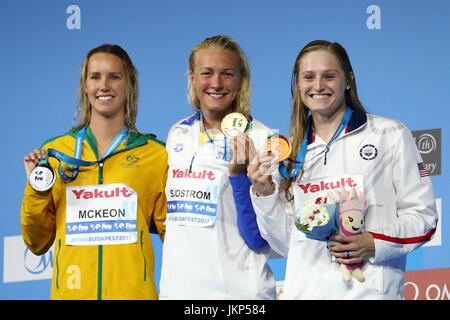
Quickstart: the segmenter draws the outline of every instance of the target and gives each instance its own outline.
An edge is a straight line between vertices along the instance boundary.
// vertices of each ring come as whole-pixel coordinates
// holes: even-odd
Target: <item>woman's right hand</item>
[[[278,160],[278,156],[273,154],[269,152],[268,154],[262,157],[255,157],[247,167],[247,174],[249,178],[253,185],[253,189],[254,193],[258,196],[268,196],[274,193],[275,189],[275,185],[272,181],[272,174],[278,167],[279,162]]]
[[[43,149],[36,149],[24,156],[24,165],[26,173],[27,181],[29,178],[29,176],[31,172],[35,167],[38,162],[42,159],[46,157],[46,151]]]

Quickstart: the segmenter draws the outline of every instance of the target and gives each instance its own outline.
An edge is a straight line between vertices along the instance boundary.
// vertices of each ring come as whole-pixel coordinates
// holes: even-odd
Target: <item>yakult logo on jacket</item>
[[[127,187],[116,187],[110,190],[100,190],[96,188],[91,191],[85,191],[85,189],[78,189],[80,190],[75,189],[71,190],[74,195],[75,195],[76,199],[76,200],[85,199],[109,198],[120,197],[130,197],[132,194],[128,189]]]
[[[310,183],[312,182],[305,183],[301,183],[297,186],[302,190],[304,194],[311,193],[322,192],[328,190],[340,189],[342,185],[342,187],[355,187],[358,185],[355,180],[351,177],[345,178],[339,178],[331,182],[329,179],[320,180],[316,183]]]
[[[200,179],[205,180],[207,177],[207,179],[212,181],[216,179],[216,178],[213,171],[209,170],[194,171],[190,171],[187,169],[173,169],[172,172],[172,177],[174,178],[189,179]]]

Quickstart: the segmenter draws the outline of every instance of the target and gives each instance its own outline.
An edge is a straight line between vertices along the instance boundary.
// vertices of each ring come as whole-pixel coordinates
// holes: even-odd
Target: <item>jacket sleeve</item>
[[[249,248],[254,251],[258,251],[265,248],[268,244],[261,236],[256,219],[255,213],[250,196],[250,188],[251,184],[245,172],[241,174],[237,176],[230,176],[229,178],[232,189],[237,212],[237,225],[240,233]]]
[[[152,221],[161,240],[164,241],[165,231],[165,224],[167,209],[167,201],[165,193],[166,182],[167,178],[168,170],[168,158],[166,150],[164,148],[164,155],[161,160],[163,165],[161,165],[163,173],[159,176],[160,180],[158,183],[160,186],[159,190],[160,192],[157,197],[152,216]]]
[[[288,256],[290,237],[293,224],[293,203],[287,201],[285,196],[283,188],[280,188],[281,183],[281,179],[274,178],[275,190],[272,195],[261,197],[256,196],[253,191],[253,187],[251,187],[250,194],[253,205],[257,218],[257,222],[262,236],[269,244],[272,250],[284,257]]]
[[[374,263],[399,257],[408,253],[416,249],[431,239],[437,225],[438,216],[435,205],[435,198],[430,177],[426,172],[420,172],[419,168],[422,163],[421,157],[417,149],[410,131],[405,127],[403,127],[396,148],[397,152],[394,158],[393,173],[393,184],[395,192],[396,206],[396,216],[394,222],[375,230],[371,231],[375,241],[375,257],[370,260]]]
[[[46,253],[52,245],[56,235],[56,225],[55,212],[56,212],[51,191],[44,193],[36,191],[27,183],[24,192],[21,208],[21,226],[23,239],[27,247],[35,254],[40,255]]]

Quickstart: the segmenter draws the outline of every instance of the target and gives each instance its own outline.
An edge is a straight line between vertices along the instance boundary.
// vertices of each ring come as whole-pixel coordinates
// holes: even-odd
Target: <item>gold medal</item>
[[[221,123],[221,130],[225,136],[229,137],[227,138],[232,138],[236,136],[240,133],[244,133],[247,127],[248,121],[245,116],[240,113],[235,112],[229,114],[224,117]]]
[[[274,135],[267,139],[266,146],[266,152],[270,152],[274,154],[277,154],[280,162],[286,160],[290,155],[292,151],[292,149],[290,141],[285,137],[281,135]]]

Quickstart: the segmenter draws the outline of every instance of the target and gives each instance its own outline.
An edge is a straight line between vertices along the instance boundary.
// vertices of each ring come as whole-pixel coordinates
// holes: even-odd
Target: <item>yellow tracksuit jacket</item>
[[[36,254],[44,254],[54,243],[54,257],[51,299],[158,299],[153,275],[154,263],[154,255],[149,229],[152,223],[162,240],[165,233],[166,199],[164,190],[167,176],[167,154],[163,144],[150,135],[145,135],[129,133],[116,150],[101,163],[88,167],[80,167],[76,179],[71,182],[64,182],[58,172],[58,160],[50,157],[49,162],[57,174],[56,182],[52,189],[45,193],[35,191],[28,183],[25,188],[21,211],[21,225],[24,242],[30,250]],[[126,184],[137,192],[137,230],[138,242],[131,244],[109,245],[72,246],[65,245],[66,213],[66,186],[121,183]],[[44,149],[54,148],[73,157],[76,132],[72,131],[67,134],[50,140],[43,144]],[[83,143],[82,160],[95,161],[99,158],[95,141],[91,131],[87,129]]]

